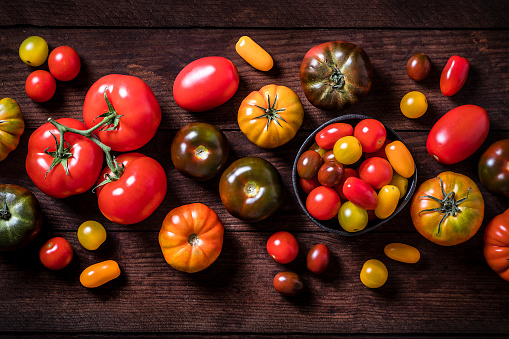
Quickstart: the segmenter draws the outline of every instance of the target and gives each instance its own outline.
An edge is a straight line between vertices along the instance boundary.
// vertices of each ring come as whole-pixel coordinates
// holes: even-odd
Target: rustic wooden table
[[[437,246],[415,232],[407,206],[396,218],[374,231],[357,237],[342,237],[327,233],[310,222],[297,204],[291,183],[291,168],[299,146],[317,126],[341,114],[364,114],[377,118],[398,132],[408,145],[418,166],[418,184],[448,169],[470,176],[478,185],[477,162],[481,153],[496,140],[509,138],[509,7],[506,1],[408,2],[403,5],[390,1],[270,1],[174,1],[164,4],[148,1],[34,1],[17,0],[0,5],[0,97],[13,97],[21,106],[27,126],[18,148],[0,164],[0,183],[18,184],[32,190],[42,205],[44,220],[42,232],[24,250],[0,254],[0,335],[67,336],[71,334],[101,335],[148,334],[208,335],[409,334],[509,334],[509,285],[488,267],[483,256],[483,232],[489,220],[509,207],[508,199],[490,194],[480,185],[486,204],[485,219],[479,232],[468,242],[452,247]],[[30,181],[24,166],[29,135],[49,118],[70,117],[82,120],[82,107],[87,89],[100,77],[113,73],[140,76],[153,90],[162,108],[162,121],[156,136],[139,151],[160,161],[168,176],[168,194],[156,212],[140,224],[125,226],[109,222],[98,210],[96,196],[90,192],[60,200],[46,196]],[[208,122],[224,130],[231,147],[230,162],[243,156],[258,156],[269,160],[282,174],[287,196],[278,212],[266,220],[252,225],[232,217],[222,205],[218,192],[218,179],[200,183],[179,175],[170,159],[170,144],[177,130],[189,122]],[[356,105],[338,113],[319,110],[307,101],[299,83],[299,69],[303,56],[313,45],[332,40],[355,42],[366,50],[374,67],[374,81],[369,95]],[[163,218],[173,207],[199,201],[215,209],[225,226],[224,247],[218,260],[206,270],[192,275],[176,271],[165,262],[158,244],[158,234]],[[300,96],[306,112],[303,127],[289,144],[271,151],[250,144],[236,123],[237,108],[248,93],[270,83],[288,86]],[[236,94],[226,104],[207,112],[194,114],[178,108],[171,93],[176,74],[192,60],[213,55],[228,57],[237,67],[242,81]],[[430,127],[447,111],[462,104],[476,104],[487,109],[491,122],[490,134],[480,150],[463,162],[449,166],[439,164],[427,154],[425,144]],[[18,59],[19,43],[32,34],[44,37],[51,48],[66,44],[78,50],[83,68],[75,81],[58,82],[55,97],[42,105],[32,101],[25,95],[24,82],[33,69]],[[456,96],[444,97],[439,90],[439,74],[450,56],[456,54],[466,57],[472,64],[466,85]],[[41,265],[37,254],[42,244],[52,236],[64,236],[74,247],[74,261],[62,271],[50,271]],[[301,248],[298,258],[288,266],[275,263],[264,248],[270,234],[284,229],[296,235]],[[264,73],[251,68],[235,51],[235,44],[241,35],[249,35],[271,53],[276,63],[274,70]],[[123,269],[120,278],[97,289],[85,289],[78,281],[83,268],[105,259],[115,259]],[[79,244],[76,234],[78,226],[89,218],[101,222],[109,232],[105,244],[97,251],[88,251]],[[307,284],[306,292],[294,298],[281,297],[271,286],[275,273],[290,269],[300,274]],[[389,280],[381,289],[367,289],[358,278],[363,262],[374,257],[383,261],[389,270]],[[305,254],[318,242],[328,245],[334,258],[327,273],[315,277],[305,268]],[[399,110],[400,98],[412,89],[424,92],[430,105],[424,117],[414,120],[406,119]],[[422,260],[413,266],[385,258],[383,247],[390,242],[410,243],[421,251]],[[406,76],[406,60],[417,51],[429,54],[433,64],[431,74],[418,84]]]

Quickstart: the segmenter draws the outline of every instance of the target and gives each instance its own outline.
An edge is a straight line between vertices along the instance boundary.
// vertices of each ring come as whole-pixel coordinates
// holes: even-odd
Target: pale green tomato
[[[361,282],[366,286],[370,288],[378,288],[384,285],[387,280],[388,276],[388,271],[385,265],[380,261],[375,259],[371,259],[366,261],[363,266],[360,275]]]
[[[81,245],[85,248],[89,250],[96,250],[106,239],[106,231],[104,227],[99,223],[95,221],[90,220],[83,223],[80,226],[77,233],[78,235],[78,239]]]
[[[44,39],[38,36],[31,36],[23,41],[19,49],[19,55],[22,61],[28,65],[36,67],[42,65],[46,60],[48,56],[48,45]]]
[[[368,215],[367,211],[355,205],[351,202],[347,200],[340,208],[338,215],[338,219],[341,226],[345,231],[350,232],[357,232],[363,230],[366,226],[368,222]]]

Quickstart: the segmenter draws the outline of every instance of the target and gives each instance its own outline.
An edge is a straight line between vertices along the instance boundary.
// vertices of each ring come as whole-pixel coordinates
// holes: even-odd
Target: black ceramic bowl
[[[318,220],[310,215],[306,208],[306,201],[307,195],[301,187],[299,181],[299,177],[297,173],[297,164],[299,159],[303,152],[307,151],[315,142],[315,135],[324,128],[330,124],[339,122],[351,124],[354,129],[358,122],[364,119],[373,119],[372,117],[361,115],[355,115],[344,115],[333,119],[325,123],[316,129],[305,141],[299,150],[294,162],[292,173],[292,178],[294,191],[300,206],[309,218],[317,225],[325,230],[339,235],[350,236],[359,235],[370,231],[386,223],[399,213],[411,199],[416,188],[417,178],[417,168],[412,176],[408,180],[408,189],[406,194],[400,201],[396,209],[392,215],[385,219],[377,219],[370,221],[363,230],[356,232],[346,232],[340,225],[337,217],[324,221]],[[385,125],[387,138],[393,141],[398,140],[405,143],[392,129]]]

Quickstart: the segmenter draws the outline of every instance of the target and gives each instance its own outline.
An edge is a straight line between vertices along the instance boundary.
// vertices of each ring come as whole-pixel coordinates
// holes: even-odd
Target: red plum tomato
[[[311,248],[307,255],[306,262],[308,270],[317,275],[324,273],[329,265],[331,257],[330,251],[326,245],[322,244],[317,244]]]
[[[384,126],[380,121],[373,119],[364,119],[359,122],[356,126],[354,130],[353,136],[357,138],[360,142],[362,146],[362,151],[368,153],[372,153],[377,151],[383,146],[386,139],[386,130]]]
[[[421,53],[417,53],[410,57],[407,63],[407,75],[412,79],[416,81],[421,81],[425,79],[428,75],[431,69],[431,61],[429,57],[425,54]]]
[[[297,172],[299,176],[304,179],[310,179],[316,176],[323,162],[321,155],[317,152],[313,150],[309,150],[301,154],[299,158],[297,165]]]
[[[344,194],[343,195],[343,190],[344,182],[350,177],[354,177],[359,178],[359,176],[356,170],[352,168],[344,168],[344,170],[343,174],[339,183],[333,187],[337,192],[340,196],[343,201],[344,201],[348,200]]]
[[[455,55],[450,57],[447,63],[442,72],[440,80],[440,88],[442,93],[446,96],[451,96],[455,94],[462,88],[466,81],[468,75],[469,67],[470,66],[468,60],[459,56]]]
[[[320,186],[311,191],[307,198],[306,203],[306,208],[309,213],[315,218],[319,220],[328,220],[333,218],[338,212],[341,205],[341,200],[339,196],[335,190],[331,188],[323,186]]]
[[[281,231],[275,233],[269,237],[266,247],[269,254],[275,261],[282,264],[286,264],[292,262],[297,256],[299,251],[299,247],[298,243],[296,239],[291,233],[285,231]]]
[[[286,271],[288,272],[281,272],[276,275],[273,281],[273,285],[276,291],[281,294],[285,296],[292,296],[296,295],[300,293],[304,290],[304,284],[300,276],[293,272]]]
[[[45,102],[51,99],[55,93],[56,89],[56,82],[53,76],[48,72],[44,70],[36,70],[29,75],[26,80],[25,87],[26,93],[28,97],[34,101],[39,102]]]
[[[366,210],[374,210],[378,204],[378,196],[373,187],[361,179],[354,177],[349,177],[345,182],[343,188],[343,192],[347,199],[356,205]]]
[[[57,80],[64,81],[69,81],[75,78],[79,73],[81,68],[81,64],[79,56],[77,52],[73,48],[66,46],[61,46],[56,48],[49,54],[48,61],[48,65],[50,72]]]
[[[54,270],[58,270],[62,269],[68,265],[71,261],[73,257],[73,250],[69,242],[65,239],[61,237],[54,237],[46,242],[42,247],[39,253],[39,256],[42,264],[49,269]]]
[[[345,136],[349,136],[353,135],[353,128],[350,124],[344,123],[334,123],[327,126],[315,135],[315,140],[319,147],[326,150],[329,150],[333,148],[336,141]]]
[[[392,179],[393,175],[393,170],[389,162],[382,158],[377,157],[373,157],[364,161],[361,165],[359,169],[359,174],[360,178],[372,186],[376,190],[377,190],[390,183]]]

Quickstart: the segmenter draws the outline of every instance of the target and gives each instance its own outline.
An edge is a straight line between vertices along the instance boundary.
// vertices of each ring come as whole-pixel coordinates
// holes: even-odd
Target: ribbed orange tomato
[[[484,238],[484,256],[489,266],[505,280],[509,282],[509,208],[504,213],[494,217],[486,227]]]

